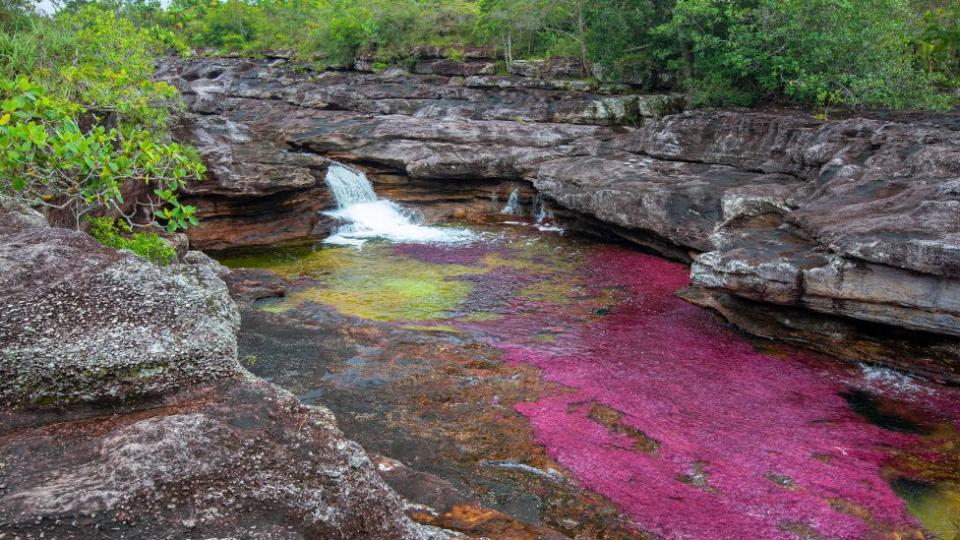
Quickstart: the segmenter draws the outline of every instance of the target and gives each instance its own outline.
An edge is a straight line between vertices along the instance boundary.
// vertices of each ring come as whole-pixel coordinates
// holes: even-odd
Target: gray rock
[[[72,414],[45,418],[26,412],[15,414],[0,410],[0,467],[6,474],[6,488],[0,492],[0,533],[19,538],[99,537],[111,530],[111,537],[135,538],[206,537],[268,538],[329,538],[440,539],[458,536],[414,523],[404,514],[403,502],[381,479],[361,446],[342,437],[328,409],[303,405],[289,393],[247,374],[221,382],[197,385],[166,396],[163,402],[137,410],[112,410],[113,416]],[[20,428],[14,437],[4,430]]]
[[[58,405],[71,402],[117,400],[164,392],[188,384],[237,374],[235,333],[239,326],[239,314],[222,281],[209,267],[180,263],[161,268],[132,254],[104,247],[83,232],[41,226],[33,216],[28,228],[9,227],[11,213],[5,204],[0,224],[0,272],[4,277],[4,293],[0,301],[0,398],[3,402],[24,405]]]

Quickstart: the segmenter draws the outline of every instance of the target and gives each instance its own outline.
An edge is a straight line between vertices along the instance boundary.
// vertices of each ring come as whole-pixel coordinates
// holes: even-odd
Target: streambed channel
[[[685,302],[675,294],[688,285],[688,267],[626,247],[571,235],[519,218],[506,224],[420,228],[393,204],[353,185],[347,174],[338,198],[349,221],[330,242],[302,248],[279,248],[221,259],[229,267],[268,269],[288,283],[285,294],[244,305],[240,339],[241,357],[250,371],[334,412],[344,433],[367,448],[387,482],[413,503],[409,511],[419,521],[498,538],[960,538],[960,392],[876,366],[848,364],[806,351],[746,338],[706,310]],[[380,227],[384,218],[400,226]]]

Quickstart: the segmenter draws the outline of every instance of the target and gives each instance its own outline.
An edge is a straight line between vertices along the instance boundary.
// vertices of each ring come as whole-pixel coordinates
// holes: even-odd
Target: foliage
[[[941,82],[957,84],[960,77],[960,0],[955,0],[947,6],[926,10],[923,14],[921,21],[921,29],[914,42],[917,51],[917,55],[924,69],[932,76],[941,78]]]
[[[630,82],[645,90],[684,91],[696,105],[749,105],[766,101],[790,101],[806,105],[860,107],[948,107],[951,102],[942,88],[960,84],[960,0],[325,0],[175,0],[165,9],[155,0],[68,0],[63,15],[42,23],[39,35],[51,39],[14,40],[0,32],[0,67],[16,66],[15,74],[30,74],[35,80],[74,90],[78,95],[65,96],[85,104],[147,100],[152,110],[166,111],[175,94],[158,87],[133,88],[134,96],[115,95],[130,87],[118,73],[124,67],[132,81],[149,81],[150,59],[164,51],[244,54],[256,56],[283,50],[324,66],[350,66],[360,56],[380,66],[412,64],[420,46],[439,47],[449,59],[460,59],[468,46],[483,46],[501,51],[508,64],[514,60],[565,56],[580,60],[586,75]],[[134,118],[133,122],[151,122],[151,118]]]
[[[82,216],[102,209],[123,213],[123,186],[129,182],[143,182],[153,187],[156,199],[141,202],[133,211],[151,222],[159,222],[172,231],[195,223],[194,209],[180,204],[175,193],[183,183],[205,173],[196,151],[170,142],[166,130],[169,111],[180,103],[178,93],[171,85],[152,81],[156,55],[169,47],[158,36],[163,30],[138,28],[133,21],[96,5],[78,5],[52,19],[35,18],[30,25],[18,31],[0,33],[0,188],[32,203],[67,213],[78,227]]]
[[[90,234],[102,244],[117,249],[127,249],[144,258],[160,265],[167,265],[174,261],[176,257],[175,249],[155,233],[141,232],[133,232],[128,224],[124,221],[106,217],[90,219]]]
[[[78,226],[81,217],[94,210],[107,209],[123,213],[122,189],[126,182],[144,182],[155,186],[155,193],[166,205],[160,209],[147,202],[147,218],[161,218],[170,232],[196,223],[195,209],[178,201],[176,191],[185,181],[202,176],[204,168],[195,153],[176,143],[160,143],[145,127],[128,125],[107,128],[96,120],[83,105],[49,94],[45,88],[22,76],[15,80],[0,79],[0,188],[31,203],[69,212]]]

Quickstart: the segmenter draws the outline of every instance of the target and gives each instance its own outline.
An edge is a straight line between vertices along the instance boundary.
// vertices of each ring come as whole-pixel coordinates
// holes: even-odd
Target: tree
[[[0,0],[0,30],[8,30],[24,19],[26,15],[34,11],[36,7],[36,0]]]
[[[547,6],[542,0],[480,0],[481,17],[478,25],[482,34],[488,37],[499,40],[503,47],[505,58],[508,64],[514,62],[514,52],[518,47],[529,52],[537,40],[537,33],[544,28],[545,21],[543,13]]]

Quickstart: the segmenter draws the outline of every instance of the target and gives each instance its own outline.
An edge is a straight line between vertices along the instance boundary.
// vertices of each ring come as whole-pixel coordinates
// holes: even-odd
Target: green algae
[[[461,320],[472,322],[485,322],[501,320],[504,315],[487,311],[477,311],[465,316]]]
[[[938,538],[946,540],[960,540],[960,441],[960,431],[951,423],[941,423],[931,427],[930,433],[922,437],[928,444],[924,451],[904,453],[898,456],[888,465],[887,473],[892,488],[906,503],[909,511],[924,527]]]
[[[941,540],[960,540],[960,486],[939,486],[926,490],[923,494],[905,496],[908,509],[911,513],[923,526],[927,530]]]
[[[519,292],[519,296],[525,299],[538,302],[545,302],[556,305],[565,305],[572,302],[571,293],[575,290],[570,284],[554,279],[546,279],[526,287]]]
[[[272,271],[288,281],[313,280],[312,284],[297,283],[285,298],[259,303],[258,308],[266,312],[283,313],[308,302],[329,306],[343,314],[370,320],[410,322],[456,319],[466,322],[484,322],[499,320],[503,316],[492,311],[472,311],[461,306],[474,289],[474,284],[463,278],[505,269],[541,276],[543,280],[517,293],[522,298],[559,305],[567,304],[577,297],[578,283],[567,283],[582,262],[583,254],[556,239],[547,238],[534,240],[521,236],[508,237],[503,250],[487,253],[471,264],[457,264],[425,261],[415,257],[396,254],[389,243],[369,242],[360,249],[349,246],[326,246],[279,248],[223,258],[219,261],[229,267],[258,268]]]
[[[349,247],[335,247],[318,249],[307,247],[299,248],[282,248],[221,258],[219,262],[230,268],[253,268],[270,270],[285,279],[293,279],[306,276],[316,276],[329,273],[347,266],[357,250]]]
[[[318,285],[295,289],[280,301],[260,305],[262,310],[281,314],[308,301],[329,306],[346,315],[377,321],[425,321],[450,317],[473,289],[472,283],[455,279],[461,276],[482,273],[486,269],[454,264],[435,264],[408,257],[389,255],[389,246],[373,244],[361,250],[351,247],[324,248],[290,255],[259,257],[252,256],[230,259],[229,263],[268,269],[287,279],[308,278],[321,281]]]

